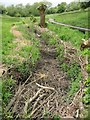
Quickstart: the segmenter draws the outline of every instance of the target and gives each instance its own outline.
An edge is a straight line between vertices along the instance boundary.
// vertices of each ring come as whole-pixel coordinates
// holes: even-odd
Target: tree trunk
[[[41,27],[45,27],[45,11],[43,10],[41,11],[40,12],[40,25]]]

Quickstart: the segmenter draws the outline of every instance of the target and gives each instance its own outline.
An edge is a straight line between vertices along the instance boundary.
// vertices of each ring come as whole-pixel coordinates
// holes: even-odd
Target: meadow
[[[80,31],[75,29],[71,29],[71,28],[58,25],[50,23],[48,21],[49,18],[52,18],[56,21],[63,23],[72,25],[77,26],[88,28],[89,26],[89,24],[88,23],[90,18],[89,18],[88,14],[88,10],[84,11],[79,11],[74,13],[74,12],[59,14],[52,15],[48,15],[47,14],[46,19],[48,23],[48,28],[53,31],[57,34],[58,34],[59,38],[65,41],[69,41],[75,46],[78,48],[80,48],[80,46],[82,39],[88,39],[90,36],[89,37],[90,33],[89,35],[88,32],[83,33],[83,32]]]
[[[75,12],[65,13],[60,14],[56,14],[52,15],[54,14],[50,15],[47,15],[46,18],[48,19],[49,18],[53,18],[55,21],[67,24],[71,25],[76,26],[87,28],[90,28],[89,23],[90,19],[89,14],[90,9],[88,8],[87,10],[83,10]]]

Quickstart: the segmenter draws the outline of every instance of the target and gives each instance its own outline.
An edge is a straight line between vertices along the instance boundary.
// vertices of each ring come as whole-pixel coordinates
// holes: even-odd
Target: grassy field
[[[80,31],[71,29],[67,27],[64,27],[57,25],[49,23],[48,26],[48,28],[56,33],[59,37],[61,39],[64,41],[70,41],[75,47],[80,48],[80,44],[82,40],[82,38],[87,39],[88,39],[89,35],[88,37],[88,32],[87,32],[84,34],[81,32]]]
[[[7,56],[10,52],[15,46],[15,44],[12,44],[12,42],[14,39],[14,37],[12,33],[10,32],[11,30],[12,25],[16,23],[19,23],[21,19],[20,18],[16,18],[12,17],[14,18],[7,16],[2,16],[2,34],[3,32],[2,37],[2,47],[3,45],[2,52],[2,57],[3,61],[2,61],[3,63],[5,59],[6,61],[6,54]]]
[[[48,24],[48,28],[56,33],[60,38],[61,39],[65,41],[69,41],[75,46],[78,48],[80,48],[80,45],[82,38],[87,39],[90,37],[88,33],[89,32],[85,32],[85,35],[84,33],[79,31],[80,30],[70,29],[72,28],[62,26],[49,23]],[[84,27],[88,28],[88,22],[89,20],[88,15],[88,11],[82,11],[74,13],[61,14],[47,15],[46,18],[47,22],[49,18],[54,18],[56,22],[57,21],[63,23],[64,23],[72,25]]]
[[[88,11],[82,11],[74,13],[72,12],[73,13],[61,14],[47,15],[46,19],[47,18],[51,18],[56,19],[54,20],[62,23],[73,25],[76,26],[78,26],[87,28],[90,27],[89,24],[90,18],[88,12],[89,14],[90,10]]]

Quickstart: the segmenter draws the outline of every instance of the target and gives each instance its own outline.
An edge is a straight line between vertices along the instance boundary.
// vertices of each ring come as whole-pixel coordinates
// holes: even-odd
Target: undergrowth
[[[84,104],[89,105],[90,105],[90,75],[89,77],[90,73],[90,60],[89,62],[90,58],[90,53],[89,49],[87,49],[83,51],[84,56],[85,55],[88,55],[88,64],[86,66],[86,70],[88,74],[88,78],[86,79],[84,83],[85,85],[84,93],[83,98],[83,100]]]
[[[31,45],[28,45],[28,44],[22,47],[21,48],[21,49],[17,51],[17,53],[14,52],[16,51],[13,51],[15,55],[16,54],[20,54],[18,55],[22,57],[26,60],[22,61],[21,61],[17,58],[19,57],[14,58],[9,54],[11,53],[13,48],[16,48],[17,44],[14,44],[14,47],[12,42],[15,37],[14,38],[11,32],[10,34],[11,25],[15,22],[17,22],[17,19],[16,21],[12,21],[12,19],[9,20],[11,21],[7,20],[6,27],[5,26],[5,20],[3,24],[4,29],[3,27],[3,34],[5,31],[5,34],[3,36],[3,53],[2,52],[3,58],[3,63],[8,64],[6,65],[11,67],[9,73],[9,77],[7,77],[3,80],[2,84],[2,88],[3,98],[2,96],[3,102],[3,108],[7,108],[6,107],[10,101],[10,100],[14,94],[14,91],[12,90],[16,90],[12,87],[15,87],[15,84],[20,84],[19,83],[20,81],[21,85],[31,74],[32,76],[32,71],[35,70],[35,67],[37,63],[40,58],[39,43],[40,42],[36,39],[34,34],[32,34],[33,32],[33,30],[30,34],[29,28],[22,23],[23,24],[19,23],[21,24],[16,23],[19,29],[23,34],[26,40],[29,41],[27,40],[31,41]],[[12,113],[4,112],[4,115],[7,117],[5,118],[9,117],[7,116],[12,117]],[[33,25],[31,24],[30,23],[29,27],[33,28]],[[9,56],[10,57],[5,57],[5,56]],[[20,24],[20,29],[19,27]],[[16,83],[15,82],[16,80]]]
[[[66,13],[61,14],[47,15],[46,18],[51,18],[55,19],[55,21],[67,24],[71,25],[76,26],[87,28],[88,28],[88,13],[90,12],[89,8],[87,11],[82,10],[80,11],[69,13],[68,12]]]
[[[80,46],[82,38],[87,39],[88,39],[88,33],[87,32],[84,34],[78,30],[71,29],[67,27],[63,27],[65,26],[61,27],[63,26],[53,24],[49,23],[48,26],[49,29],[53,31],[57,34],[58,34],[59,38],[63,40],[64,41],[68,41],[66,42],[70,41],[75,47],[80,48]]]
[[[70,86],[67,92],[67,101],[70,101],[77,91],[78,91],[80,82],[82,80],[82,76],[80,66],[76,61],[73,61],[69,63],[70,62],[65,61],[64,54],[64,49],[62,45],[60,46],[59,44],[57,47],[57,59],[59,60],[60,68],[60,69],[66,73],[67,77],[67,78],[70,82]]]
[[[50,32],[43,32],[41,35],[42,40],[44,40],[46,44],[46,45],[50,46],[58,44],[57,43],[57,38],[56,34],[55,34],[52,32],[48,33]]]

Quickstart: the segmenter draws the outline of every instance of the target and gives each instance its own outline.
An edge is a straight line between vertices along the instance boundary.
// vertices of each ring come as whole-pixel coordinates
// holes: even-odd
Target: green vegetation
[[[8,104],[8,103],[10,99],[13,95],[12,90],[14,90],[15,84],[15,80],[14,80],[11,78],[6,78],[2,79],[2,94],[3,104],[4,102],[7,106]]]
[[[87,32],[84,34],[81,32],[80,31],[71,29],[67,27],[63,27],[58,25],[53,24],[49,23],[51,24],[48,24],[48,28],[53,31],[57,34],[58,34],[59,38],[65,41],[70,41],[75,47],[79,48],[80,46],[80,45],[82,38],[88,38],[88,36]]]
[[[57,39],[56,35],[52,32],[51,34],[48,32],[43,32],[41,35],[42,40],[44,40],[47,45],[56,45],[57,43]]]
[[[53,120],[60,120],[60,116],[58,115],[54,115]]]
[[[64,41],[72,43],[72,44],[75,48],[79,50],[82,38],[88,39],[89,37],[87,32],[83,33],[79,31],[74,29],[74,30],[67,27],[64,27],[57,25],[49,23],[48,27],[52,32],[42,32],[40,35],[40,39],[36,36],[34,26],[34,22],[36,22],[36,18],[32,15],[39,15],[38,11],[34,12],[34,9],[41,3],[36,3],[33,5],[26,5],[25,7],[21,4],[14,6],[8,6],[7,9],[2,6],[0,6],[2,8],[3,12],[2,14],[7,14],[13,16],[17,16],[15,17],[11,17],[4,15],[2,17],[2,47],[3,45],[2,54],[2,63],[6,65],[8,68],[8,66],[12,66],[11,70],[8,75],[4,76],[3,75],[2,82],[0,82],[0,93],[2,90],[2,96],[3,102],[2,100],[3,106],[3,111],[4,111],[10,100],[13,96],[15,92],[15,88],[19,83],[20,82],[21,84],[26,81],[29,76],[32,76],[33,71],[35,71],[35,68],[37,64],[41,57],[40,54],[40,40],[44,40],[47,46],[47,47],[54,46],[56,51],[56,56],[59,62],[59,66],[61,71],[62,71],[66,74],[66,78],[69,82],[69,90],[68,88],[66,92],[67,92],[66,96],[67,98],[66,102],[70,103],[75,94],[79,89],[80,85],[80,81],[82,81],[83,80],[80,66],[76,60],[67,61],[64,55],[64,49],[63,45],[59,44],[59,39],[61,39]],[[88,11],[84,10],[86,11],[82,11],[65,14],[58,14],[46,16],[47,20],[50,17],[55,19],[56,21],[77,26],[86,27],[88,27]],[[85,87],[83,97],[83,102],[86,106],[90,104],[90,77],[89,77],[84,81]],[[69,8],[66,10],[67,6],[66,2],[58,5],[55,9],[54,13],[61,13],[65,11],[67,11],[76,10],[76,8],[73,3],[68,6]],[[16,40],[16,38],[11,32],[11,27],[15,25],[17,26],[16,30],[19,30],[22,34],[22,38],[24,38],[24,40],[22,39],[18,39],[18,42],[12,42]],[[44,119],[46,119],[50,116],[52,116],[50,112],[46,111],[45,111],[44,115]],[[90,6],[85,4],[80,6],[80,4],[78,4],[78,10],[82,8],[86,8]],[[6,114],[5,111],[3,115],[7,117],[12,117],[12,113],[7,112]],[[86,48],[83,52],[77,53],[79,54],[86,55],[89,53]],[[85,67],[87,71],[90,75],[90,64],[89,64]],[[60,116],[58,115],[54,115],[53,119],[56,120],[60,120]],[[53,8],[46,10],[47,14],[53,11]],[[21,16],[25,17],[27,18],[22,18]],[[1,101],[1,95],[0,97],[0,103]],[[0,110],[1,112],[1,108],[0,106]],[[50,3],[47,4],[50,5]],[[25,116],[28,117],[28,115]],[[72,5],[72,10],[71,8]]]
[[[29,34],[29,30],[27,33],[27,26],[23,25],[22,20],[22,19],[13,18],[4,16],[2,19],[3,19],[3,37],[2,41],[3,47],[2,58],[2,62],[8,66],[12,65],[14,67],[12,68],[11,69],[12,73],[10,73],[11,78],[6,76],[6,78],[3,78],[3,80],[2,84],[0,84],[2,86],[2,90],[3,98],[2,96],[3,102],[3,112],[5,107],[8,103],[12,97],[14,93],[16,82],[16,80],[18,84],[19,79],[22,82],[26,80],[31,74],[32,76],[32,72],[34,69],[36,64],[40,57],[40,54],[38,46],[39,46],[39,41],[37,41],[33,32]],[[29,42],[32,44],[27,44],[24,46],[18,46],[21,48],[17,51],[11,51],[17,47],[17,43],[13,43],[13,40],[14,42],[16,38],[14,37],[10,31],[12,26],[12,24],[14,24],[18,26],[18,29],[20,29],[21,30],[24,35],[25,38],[23,39],[28,39],[25,42],[27,41],[27,43]],[[2,113],[6,116],[12,116],[11,113],[4,113],[6,112]],[[24,61],[20,59],[19,61],[19,57],[22,58],[24,58]],[[30,29],[31,27],[33,28],[32,24],[29,25]],[[16,55],[16,56],[14,59],[12,55]],[[26,21],[24,20],[26,24],[27,18]],[[20,56],[17,56],[18,55]],[[19,27],[20,26],[20,28]]]
[[[83,102],[87,105],[89,105],[90,103],[90,75],[89,77],[90,73],[90,61],[86,66],[86,70],[88,74],[88,78],[86,79],[84,83],[85,85],[84,94],[83,98]],[[85,55],[88,55],[88,60],[90,60],[90,51],[87,49],[83,51],[84,56]],[[86,51],[86,52],[85,53],[85,51]]]
[[[71,63],[67,62],[63,62],[65,61],[64,54],[64,50],[63,46],[59,46],[58,44],[57,49],[57,57],[59,61],[60,67],[60,69],[64,71],[66,73],[67,77],[67,78],[70,82],[70,86],[68,91],[67,94],[67,100],[71,100],[71,99],[78,90],[79,88],[79,83],[82,79],[82,76],[79,64],[75,61],[69,62]]]
[[[37,7],[43,3],[48,6],[47,7],[46,13],[49,14],[60,13],[72,11],[78,10],[85,9],[90,7],[90,1],[86,2],[80,2],[78,1],[74,2],[74,1],[69,4],[68,4],[65,2],[63,2],[54,7],[51,5],[53,4],[48,1],[42,1],[40,2],[36,2],[33,4],[32,5],[28,4],[25,5],[21,4],[13,5],[5,7],[5,6],[0,3],[0,14],[4,14],[9,15],[13,17],[29,17],[31,15],[38,16],[39,14],[38,10],[37,12]]]
[[[58,14],[52,15],[47,15],[47,18],[51,18],[55,19],[55,21],[67,24],[71,25],[76,26],[87,28],[90,26],[88,26],[89,24],[88,25],[89,18],[88,13],[90,10],[89,11],[85,11],[81,10],[83,11],[69,13]],[[60,27],[61,27],[61,26],[60,25]]]
[[[80,82],[82,79],[81,69],[79,64],[77,62],[73,60],[73,61],[69,63],[65,61],[64,54],[64,47],[61,45],[57,44],[58,40],[58,38],[54,33],[44,32],[43,31],[41,38],[42,36],[42,38],[46,43],[48,45],[55,45],[56,47],[56,51],[58,62],[59,60],[60,70],[61,70],[65,72],[67,76],[67,78],[70,82],[70,86],[67,93],[67,97],[68,99],[66,100],[71,100],[71,99],[75,94],[77,91],[78,91]]]
[[[7,62],[8,64],[9,59],[7,60],[6,55],[8,55],[12,49],[16,47],[16,46],[17,45],[13,44],[12,43],[14,39],[14,38],[13,34],[9,31],[11,31],[11,27],[13,23],[14,24],[18,22],[20,22],[20,18],[16,19],[18,18],[14,18],[7,16],[2,16],[2,34],[3,32],[2,37],[2,47],[3,45],[2,54],[2,62],[5,63],[7,63],[4,61],[8,61]]]

